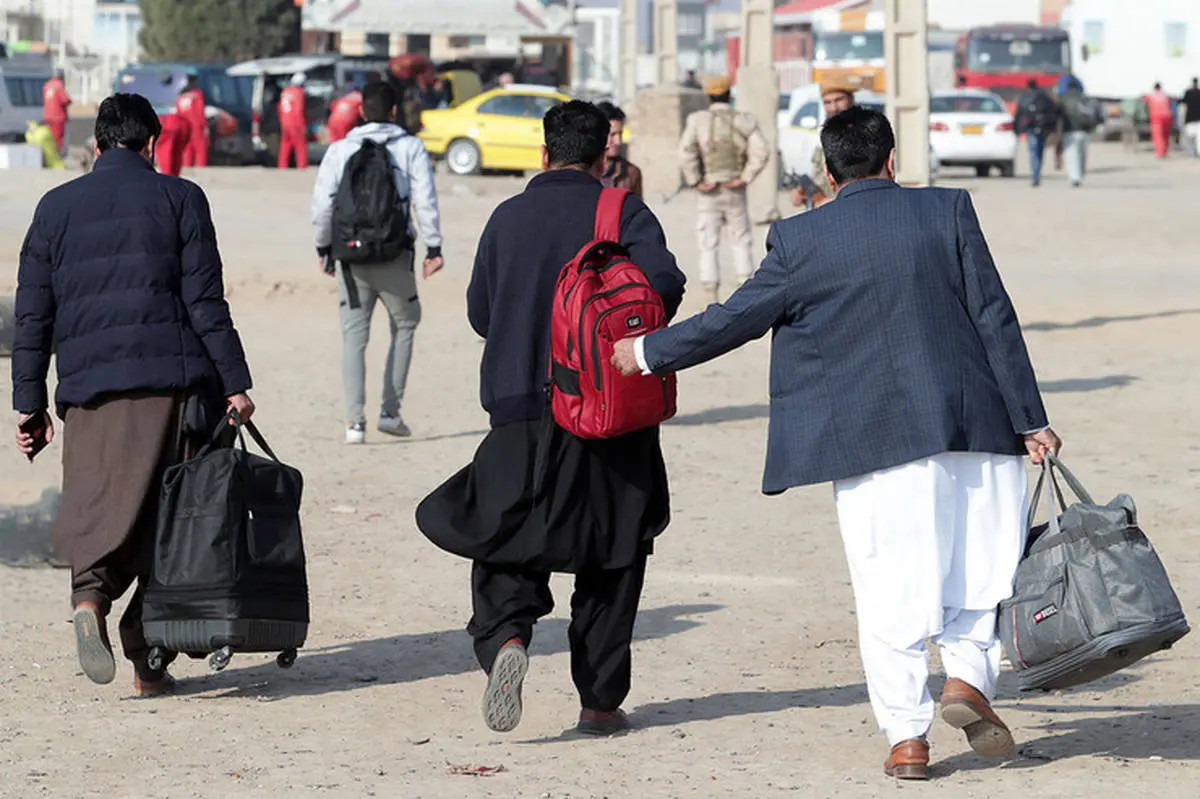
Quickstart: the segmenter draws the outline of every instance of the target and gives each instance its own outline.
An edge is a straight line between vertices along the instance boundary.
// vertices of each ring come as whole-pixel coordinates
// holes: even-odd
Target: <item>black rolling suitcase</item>
[[[164,477],[151,573],[144,600],[143,631],[150,649],[148,666],[158,669],[169,651],[198,658],[208,654],[211,668],[224,669],[234,652],[280,652],[276,662],[283,668],[291,667],[306,637],[309,620],[309,600],[300,519],[303,482],[301,472],[279,461],[253,423],[237,424],[239,446],[217,447],[215,442],[235,415],[224,418],[212,441],[192,458],[168,469]],[[244,428],[268,457],[252,454],[245,449]]]

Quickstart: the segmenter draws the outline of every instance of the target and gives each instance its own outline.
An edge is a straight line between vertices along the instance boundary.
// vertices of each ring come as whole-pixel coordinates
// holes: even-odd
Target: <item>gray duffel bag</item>
[[[1189,631],[1185,616],[1159,556],[1137,523],[1137,512],[1132,497],[1122,493],[1105,505],[1097,505],[1075,476],[1057,458],[1049,456],[1029,503],[1029,535],[1023,560],[1018,565],[1013,596],[998,605],[999,636],[1018,677],[1020,690],[1051,690],[1081,685],[1118,671],[1159,650],[1168,649]],[[1043,489],[1049,508],[1049,523],[1032,526]],[[1057,477],[1061,477],[1079,501],[1067,507]]]

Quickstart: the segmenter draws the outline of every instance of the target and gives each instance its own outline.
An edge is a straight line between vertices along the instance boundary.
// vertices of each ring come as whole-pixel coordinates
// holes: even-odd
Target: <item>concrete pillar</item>
[[[656,61],[656,81],[659,86],[679,84],[678,50],[677,3],[673,0],[653,0],[654,18],[653,30],[654,42],[654,53]]]
[[[897,182],[907,186],[923,186],[930,184],[929,151],[929,92],[927,50],[927,20],[926,3],[909,0],[885,0],[885,20],[886,102],[897,139]]]
[[[742,0],[741,43],[736,77],[738,110],[750,113],[757,119],[761,130],[768,143],[770,157],[767,167],[748,188],[748,201],[751,220],[763,225],[778,220],[781,215],[777,203],[779,186],[778,131],[776,122],[779,91],[779,76],[773,65],[773,18],[774,6],[772,0]]]
[[[688,115],[709,105],[707,99],[701,91],[674,84],[648,87],[638,91],[633,102],[625,106],[632,135],[629,159],[641,168],[646,199],[652,207],[658,204],[663,196],[672,194],[679,186],[681,179],[678,154],[680,137]]]
[[[619,79],[617,84],[618,102],[622,104],[630,104],[634,99],[637,88],[636,80],[638,48],[637,24],[638,6],[637,0],[620,0],[618,21],[619,27]]]

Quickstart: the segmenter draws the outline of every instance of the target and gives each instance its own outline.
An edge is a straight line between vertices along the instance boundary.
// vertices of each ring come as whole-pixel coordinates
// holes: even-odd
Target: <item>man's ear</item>
[[[835,196],[840,187],[826,164],[824,170],[827,181]],[[827,199],[833,199],[832,197]]]
[[[897,173],[896,166],[896,149],[893,147],[889,154],[885,169],[887,178],[894,181]]]
[[[141,155],[153,164],[155,160],[155,152],[157,141],[157,137],[150,137],[145,148],[141,151]]]
[[[544,145],[541,149],[542,157],[542,167],[543,171],[549,170],[550,166],[548,150]]]

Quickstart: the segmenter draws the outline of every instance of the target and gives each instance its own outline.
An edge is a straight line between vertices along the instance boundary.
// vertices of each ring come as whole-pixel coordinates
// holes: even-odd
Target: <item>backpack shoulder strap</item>
[[[604,187],[601,192],[596,214],[594,236],[596,240],[619,242],[621,215],[625,198],[630,194],[629,190],[610,187]]]

